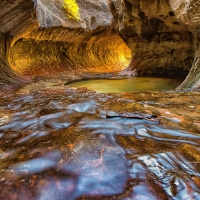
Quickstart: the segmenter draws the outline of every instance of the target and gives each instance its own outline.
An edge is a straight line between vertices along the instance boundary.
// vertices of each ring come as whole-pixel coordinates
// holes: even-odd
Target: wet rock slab
[[[85,88],[73,88],[64,86],[64,82],[46,81],[41,80],[23,88],[14,95],[1,97],[0,102],[1,115],[0,136],[0,199],[10,200],[17,199],[106,199],[120,199],[124,200],[135,199],[200,199],[200,186],[199,182],[200,172],[200,133],[199,126],[200,122],[199,91],[156,92],[113,94],[98,94]]]

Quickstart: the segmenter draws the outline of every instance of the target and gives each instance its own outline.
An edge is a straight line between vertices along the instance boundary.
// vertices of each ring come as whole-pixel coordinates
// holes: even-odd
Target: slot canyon
[[[171,200],[200,200],[200,12],[200,0],[34,0],[0,0],[0,159],[0,199],[5,200],[109,200],[113,199],[126,200]],[[78,87],[69,85],[81,80],[96,80],[101,80],[102,84],[107,81],[118,81],[113,83],[112,88],[119,88],[123,80],[127,80],[128,87],[132,89],[137,83],[128,80],[142,80],[141,88],[153,84],[162,89],[161,81],[175,88],[159,90],[141,89],[128,92],[98,92],[86,87]],[[173,86],[173,80],[178,80],[178,86]],[[99,81],[94,87],[100,88]]]

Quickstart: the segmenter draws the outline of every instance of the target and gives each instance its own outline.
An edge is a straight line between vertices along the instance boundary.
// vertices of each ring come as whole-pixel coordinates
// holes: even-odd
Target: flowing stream
[[[28,200],[93,200],[97,199],[108,200],[116,199],[121,200],[163,200],[168,199],[181,200],[200,199],[200,135],[195,132],[189,132],[166,126],[154,117],[131,117],[134,112],[125,111],[125,105],[135,105],[135,101],[108,94],[100,94],[81,88],[79,89],[57,84],[50,84],[46,87],[44,82],[32,86],[34,90],[28,87],[23,88],[14,96],[0,97],[0,200]],[[110,108],[109,104],[118,105],[120,109],[124,106],[124,114],[119,114],[119,112]]]

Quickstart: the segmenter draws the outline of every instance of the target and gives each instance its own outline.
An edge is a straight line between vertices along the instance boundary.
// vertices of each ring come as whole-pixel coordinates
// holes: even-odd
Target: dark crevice
[[[132,5],[129,1],[125,0],[124,1],[125,7],[128,12],[132,13]]]

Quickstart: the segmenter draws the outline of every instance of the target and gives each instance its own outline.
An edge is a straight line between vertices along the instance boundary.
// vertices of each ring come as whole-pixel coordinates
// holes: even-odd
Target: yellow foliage
[[[78,21],[80,19],[79,8],[78,3],[77,5],[76,0],[64,0],[64,2],[63,6],[67,13],[67,16],[70,18]]]

